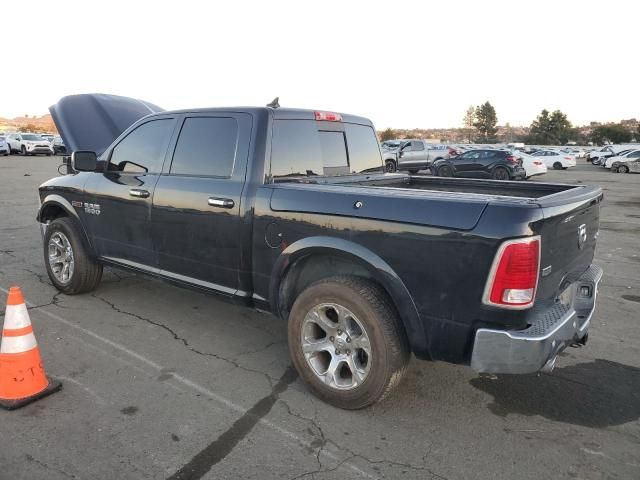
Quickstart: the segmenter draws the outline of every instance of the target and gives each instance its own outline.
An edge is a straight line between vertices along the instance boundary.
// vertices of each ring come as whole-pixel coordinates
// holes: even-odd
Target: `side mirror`
[[[72,168],[76,171],[87,171],[91,172],[96,170],[97,164],[97,156],[95,152],[89,151],[74,151],[71,156],[71,160]]]

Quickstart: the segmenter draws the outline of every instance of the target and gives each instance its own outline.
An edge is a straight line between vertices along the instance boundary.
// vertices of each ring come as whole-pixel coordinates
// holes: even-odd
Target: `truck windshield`
[[[358,124],[319,122],[312,120],[275,120],[273,129],[273,133],[270,176],[275,182],[290,181],[311,181],[310,177],[351,175],[383,171],[380,151],[375,133],[372,127]]]

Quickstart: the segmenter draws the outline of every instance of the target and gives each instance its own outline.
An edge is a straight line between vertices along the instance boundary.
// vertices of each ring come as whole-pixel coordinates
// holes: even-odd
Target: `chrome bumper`
[[[533,310],[531,314],[530,326],[526,330],[508,331],[480,328],[476,333],[470,366],[477,372],[515,374],[533,373],[545,368],[553,368],[557,355],[568,346],[585,342],[588,328],[595,307],[598,285],[604,271],[593,264],[584,274],[565,291],[563,302]]]

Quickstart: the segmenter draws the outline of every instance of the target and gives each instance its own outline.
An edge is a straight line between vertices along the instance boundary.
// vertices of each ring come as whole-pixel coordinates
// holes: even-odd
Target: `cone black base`
[[[0,399],[0,408],[8,410],[13,410],[18,409],[40,399],[58,391],[62,388],[62,383],[58,380],[47,377],[48,381],[48,384],[46,388],[40,392],[32,396],[19,399],[5,400],[7,399]]]

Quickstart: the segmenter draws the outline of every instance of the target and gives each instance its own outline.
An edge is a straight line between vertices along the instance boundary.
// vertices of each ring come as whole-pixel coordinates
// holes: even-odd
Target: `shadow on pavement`
[[[487,406],[492,413],[501,416],[510,414],[537,415],[556,421],[595,428],[601,428],[623,424],[640,418],[640,369],[607,360],[597,359],[592,362],[579,364],[562,368],[556,368],[552,374],[532,375],[502,375],[495,379],[484,377],[475,378],[470,382],[472,386],[493,396],[493,402]]]

